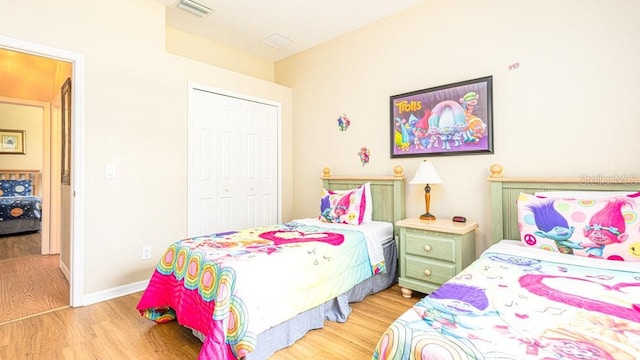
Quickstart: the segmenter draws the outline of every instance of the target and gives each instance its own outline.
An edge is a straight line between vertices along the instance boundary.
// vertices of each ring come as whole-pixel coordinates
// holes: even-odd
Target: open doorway
[[[43,97],[35,93],[32,99],[23,99],[12,95],[18,95],[15,86],[6,86],[4,80],[11,77],[4,69],[11,68],[3,65],[0,69],[0,95],[0,132],[3,143],[0,149],[0,185],[2,189],[0,200],[0,261],[34,255],[58,253],[59,236],[56,231],[58,221],[59,211],[52,214],[51,205],[59,203],[59,197],[52,196],[50,180],[51,168],[50,154],[51,148],[49,140],[52,128],[51,103],[34,99]],[[21,58],[13,53],[5,50],[0,50],[0,64],[11,63]],[[14,149],[6,150],[4,140],[17,140]]]
[[[60,266],[69,280],[69,306],[83,306],[83,296],[82,279],[83,269],[81,245],[83,225],[82,209],[83,169],[83,152],[82,146],[84,118],[84,57],[79,54],[0,36],[0,51],[10,51],[35,57],[51,59],[61,66],[67,65],[71,67],[65,79],[64,74],[52,80],[51,87],[56,95],[51,95],[50,106],[51,114],[48,134],[44,136],[44,148],[49,150],[49,168],[43,167],[43,180],[49,187],[49,214],[58,212],[59,220],[49,221],[49,229],[60,235],[57,250],[55,242],[49,241],[49,245],[54,244],[51,250],[60,252]],[[53,102],[59,102],[61,88],[67,78],[72,79],[73,91],[70,96],[71,124],[69,128],[68,158],[71,171],[68,184],[63,184],[60,167],[62,167],[61,150],[62,139],[60,125],[61,109]],[[51,195],[58,192],[58,199]],[[3,87],[9,82],[2,81]],[[57,224],[56,230],[51,224]],[[56,156],[56,150],[61,154]]]
[[[2,193],[0,232],[0,244],[3,254],[0,258],[0,282],[4,290],[1,295],[2,305],[0,323],[7,322],[70,306],[70,235],[68,230],[70,221],[69,202],[61,183],[61,103],[62,97],[60,84],[71,77],[72,63],[8,49],[0,49],[0,55],[0,96],[0,127],[11,141],[14,134],[20,146],[17,152],[6,151],[0,152],[1,163],[0,174],[3,189],[23,189],[14,193]]]

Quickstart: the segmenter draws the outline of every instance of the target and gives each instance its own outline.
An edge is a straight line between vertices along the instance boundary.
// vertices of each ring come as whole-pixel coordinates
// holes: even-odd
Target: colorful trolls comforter
[[[17,219],[41,219],[41,212],[42,206],[40,197],[30,196],[4,196],[0,198],[0,221],[5,221]]]
[[[384,332],[374,352],[373,359],[600,359],[640,359],[640,264],[567,255],[502,242],[491,247],[472,265],[428,296],[402,315]]]
[[[383,251],[379,241],[369,241],[360,231],[328,228],[293,222],[286,224],[201,236],[176,242],[169,247],[161,258],[137,307],[143,316],[160,323],[176,319],[182,324],[202,333],[206,336],[198,359],[233,359],[242,357],[255,349],[258,334],[302,312],[328,301],[376,273],[385,271]]]

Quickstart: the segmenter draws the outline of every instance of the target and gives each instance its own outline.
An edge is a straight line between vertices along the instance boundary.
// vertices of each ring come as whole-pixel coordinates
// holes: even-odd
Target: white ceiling
[[[214,10],[205,18],[199,17],[176,7],[179,0],[156,0],[166,5],[166,24],[177,29],[204,37],[239,49],[265,59],[277,61],[396,13],[425,0],[240,0],[194,0],[199,3]],[[260,41],[273,34],[278,34],[293,41],[290,45],[276,49]]]

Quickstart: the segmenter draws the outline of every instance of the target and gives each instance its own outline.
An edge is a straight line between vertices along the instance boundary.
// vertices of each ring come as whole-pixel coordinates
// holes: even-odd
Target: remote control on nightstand
[[[466,222],[466,218],[462,216],[454,216],[452,219],[452,221],[456,222],[460,222],[462,223]]]

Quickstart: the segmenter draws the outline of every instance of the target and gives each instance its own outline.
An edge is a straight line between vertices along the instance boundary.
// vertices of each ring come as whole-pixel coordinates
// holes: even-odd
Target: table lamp
[[[425,189],[425,202],[426,212],[420,216],[420,219],[425,220],[434,220],[437,218],[429,212],[430,204],[430,184],[438,184],[443,183],[441,179],[435,168],[431,162],[425,160],[421,163],[416,171],[415,175],[409,184],[426,184]]]

